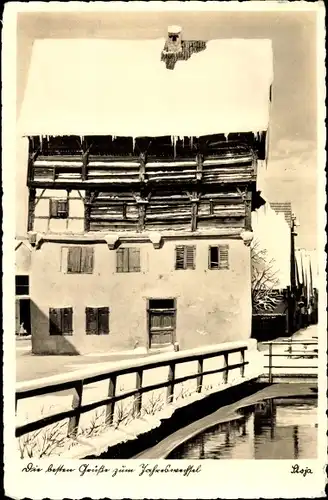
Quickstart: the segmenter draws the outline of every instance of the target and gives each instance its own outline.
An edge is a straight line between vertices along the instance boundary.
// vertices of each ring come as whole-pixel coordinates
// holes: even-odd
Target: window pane
[[[15,279],[16,286],[19,285],[29,285],[29,276],[27,275],[17,275],[16,274]]]
[[[16,290],[15,291],[16,295],[29,295],[29,277],[28,275],[24,275],[20,276],[18,275],[16,276],[15,277],[15,286]]]

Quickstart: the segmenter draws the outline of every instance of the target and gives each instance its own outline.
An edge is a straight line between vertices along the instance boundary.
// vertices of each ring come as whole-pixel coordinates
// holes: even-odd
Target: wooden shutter
[[[194,246],[189,245],[185,247],[185,262],[186,264],[185,269],[195,269],[195,246]]]
[[[81,272],[84,273],[92,273],[93,271],[93,263],[94,249],[89,247],[82,247],[81,250]]]
[[[185,256],[184,250],[184,246],[176,246],[176,262],[175,266],[176,270],[183,269],[185,268],[185,259],[184,254]]]
[[[67,272],[70,273],[80,273],[81,271],[81,266],[82,248],[80,247],[69,247],[68,250],[68,261]]]
[[[116,254],[117,258],[117,272],[123,272],[123,261],[124,249],[118,249]]]
[[[219,269],[229,269],[229,246],[227,245],[219,245]]]
[[[56,218],[58,213],[58,200],[52,199],[49,200],[50,204],[49,206],[50,214],[50,218]]]
[[[128,251],[128,270],[131,272],[139,272],[140,270],[140,250],[137,248],[129,248]]]
[[[125,248],[121,250],[123,250],[123,272],[128,272],[129,270],[129,249]]]
[[[52,335],[58,335],[62,334],[61,313],[61,309],[51,308],[49,310],[49,333]]]
[[[101,334],[108,334],[109,332],[109,308],[107,307],[102,307],[98,309],[98,333]]]
[[[97,309],[88,307],[87,306],[85,310],[86,316],[86,333],[89,334],[98,334],[98,318]]]
[[[65,308],[61,310],[62,312],[62,333],[67,334],[71,334],[73,331],[73,326],[72,322],[73,316],[73,312],[72,308]]]

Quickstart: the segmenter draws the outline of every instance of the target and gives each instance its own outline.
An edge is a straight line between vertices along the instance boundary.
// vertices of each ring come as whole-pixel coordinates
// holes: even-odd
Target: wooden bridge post
[[[272,383],[272,343],[270,343],[269,346],[269,383]]]
[[[76,410],[79,410],[81,406],[82,402],[83,386],[83,380],[79,380],[76,384],[73,395],[72,404],[72,409]],[[74,415],[69,419],[68,430],[68,437],[75,437],[77,434],[80,417],[80,412],[76,411],[75,415]]]
[[[136,388],[138,392],[137,393],[134,397],[134,399],[133,414],[136,415],[140,414],[142,405],[142,395],[140,391],[142,387],[143,371],[144,370],[140,369],[136,372]]]
[[[173,363],[169,365],[169,369],[168,380],[170,383],[167,389],[167,399],[168,403],[171,403],[173,399],[174,393],[174,388],[175,368],[175,363]]]
[[[224,352],[224,365],[225,369],[223,373],[224,373],[223,378],[224,383],[226,384],[228,381],[228,375],[229,371],[228,364],[228,354],[230,354],[226,352],[225,354]]]
[[[240,368],[241,375],[242,379],[244,377],[245,369],[245,350],[243,349],[241,349],[241,362],[242,364]]]
[[[113,423],[115,406],[115,402],[110,402],[106,407],[106,414],[105,421],[107,425],[111,425]],[[116,386],[117,377],[118,376],[114,375],[109,379],[108,393],[108,397],[113,397],[115,396]]]
[[[201,359],[198,359],[198,372],[199,376],[197,378],[197,391],[199,394],[202,390],[203,380],[203,373],[202,375],[203,369],[203,358],[199,358]]]

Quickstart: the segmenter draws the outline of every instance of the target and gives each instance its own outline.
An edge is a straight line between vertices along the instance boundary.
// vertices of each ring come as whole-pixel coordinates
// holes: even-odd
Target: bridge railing
[[[17,437],[42,429],[50,425],[68,419],[68,436],[75,437],[78,431],[80,416],[101,407],[105,407],[105,422],[109,425],[113,423],[115,405],[120,401],[133,397],[133,410],[138,416],[142,406],[142,396],[148,392],[166,388],[167,400],[172,402],[175,386],[189,380],[196,380],[196,390],[199,394],[202,390],[204,376],[223,373],[223,384],[228,384],[229,374],[232,370],[237,370],[242,380],[245,376],[245,369],[249,362],[245,358],[245,354],[249,348],[250,343],[246,341],[222,344],[197,349],[154,355],[141,359],[125,361],[117,366],[110,365],[106,368],[89,370],[82,370],[16,384],[16,413],[17,413],[19,401],[39,396],[44,396],[69,390],[73,392],[72,405],[71,409],[58,411],[52,414],[16,426],[15,433]],[[83,403],[83,392],[86,387],[99,381],[108,381],[107,396],[88,403]],[[143,378],[145,371],[161,367],[167,367],[167,378],[163,381],[153,383],[149,385],[143,384]],[[135,379],[134,389],[120,393],[116,389],[118,376],[134,373]],[[197,362],[197,368],[195,372],[182,376],[176,376],[176,367],[192,361]],[[216,367],[210,369],[204,369],[204,362],[209,359],[214,359]],[[239,354],[239,362],[229,362],[231,354]],[[223,366],[219,366],[219,358]]]
[[[297,376],[301,377],[305,375],[312,377],[316,377],[318,368],[318,341],[313,339],[305,340],[297,340],[287,339],[284,341],[278,342],[274,341],[270,342],[261,342],[262,346],[268,346],[268,352],[263,353],[266,359],[268,357],[268,364],[264,365],[265,372],[264,376],[267,376],[269,383],[273,383],[274,377],[284,377]],[[302,363],[302,361],[310,359],[317,360],[312,363]],[[281,349],[282,345],[285,349]]]

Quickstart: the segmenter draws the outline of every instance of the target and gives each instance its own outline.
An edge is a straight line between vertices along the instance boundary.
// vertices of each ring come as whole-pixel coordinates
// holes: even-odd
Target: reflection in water
[[[313,399],[300,399],[291,401],[287,399],[271,399],[241,410],[240,415],[236,419],[224,424],[220,424],[208,431],[204,432],[177,448],[168,458],[173,459],[306,459],[316,458],[317,436],[316,422],[317,418],[317,401]]]

